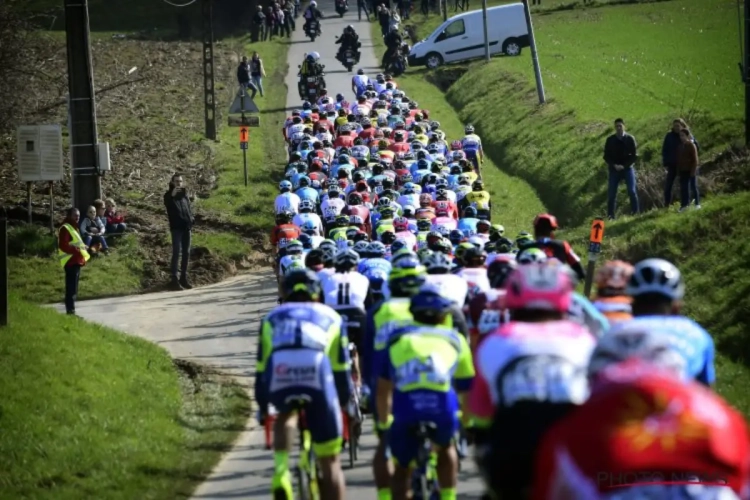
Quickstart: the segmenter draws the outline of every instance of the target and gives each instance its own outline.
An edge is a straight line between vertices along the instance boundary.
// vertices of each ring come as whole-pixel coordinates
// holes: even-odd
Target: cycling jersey
[[[437,230],[440,226],[449,229],[447,230],[452,230],[457,228],[457,220],[451,217],[437,216],[432,221],[432,230]]]
[[[505,306],[505,301],[506,291],[503,289],[490,289],[473,297],[468,306],[468,319],[470,323],[470,333],[472,337],[472,345],[475,349],[480,341],[503,324],[510,322],[509,310]]]
[[[298,189],[295,193],[301,200],[307,200],[312,201],[316,206],[319,200],[319,195],[318,191],[311,187],[303,187]]]
[[[523,244],[519,250],[519,256],[524,251],[531,248],[537,248],[543,250],[548,257],[552,257],[569,266],[575,271],[580,281],[585,278],[585,273],[581,264],[580,258],[574,251],[567,241],[556,240],[549,238],[543,238],[533,242]]]
[[[465,237],[470,237],[476,235],[476,227],[479,220],[478,218],[474,218],[464,217],[458,221],[457,229],[461,230]]]
[[[291,269],[295,269],[304,268],[304,263],[302,260],[302,255],[285,255],[280,259],[279,264],[280,274],[287,274]]]
[[[583,406],[553,427],[546,435],[540,447],[534,476],[532,500],[572,498],[583,500],[621,499],[625,500],[656,499],[680,500],[694,499],[708,500],[747,498],[746,494],[750,451],[747,426],[742,416],[714,393],[697,384],[682,382],[645,364],[632,364],[619,371],[618,376],[595,392]],[[668,485],[665,481],[693,483]],[[698,484],[699,480],[716,486]]]
[[[277,307],[263,319],[258,345],[255,380],[255,398],[261,409],[267,408],[270,402],[279,412],[286,413],[296,410],[290,398],[304,398],[308,400],[305,410],[316,455],[323,457],[340,454],[342,425],[340,405],[347,404],[353,390],[350,374],[350,365],[347,334],[341,331],[341,317],[327,305],[312,302],[283,304]]]
[[[610,328],[609,322],[605,316],[597,310],[597,309],[586,297],[579,293],[573,292],[572,299],[568,313],[570,319],[579,323],[587,328],[591,334],[597,337],[604,335]]]
[[[458,210],[455,203],[449,200],[436,200],[432,202],[432,205],[435,209],[436,214],[441,214],[439,213],[444,212],[445,216],[454,219],[458,219],[459,217]]]
[[[355,308],[360,309],[364,312],[369,285],[367,278],[358,272],[353,271],[345,273],[335,273],[329,276],[322,282],[324,302],[336,310],[350,308]]]
[[[396,238],[401,240],[406,243],[406,248],[412,251],[416,251],[417,241],[416,236],[412,233],[408,231],[401,231],[396,233]]]
[[[715,369],[714,365],[715,347],[712,337],[698,324],[691,319],[680,316],[654,316],[638,316],[631,320],[617,323],[600,339],[591,361],[593,367],[599,368],[611,362],[612,358],[607,356],[608,351],[624,356],[629,353],[634,357],[649,353],[651,344],[663,341],[668,348],[679,356],[677,367],[686,378],[694,379],[707,385],[715,383]],[[667,359],[672,365],[675,359]]]
[[[271,244],[275,246],[279,251],[285,248],[289,241],[299,238],[301,233],[299,227],[293,224],[283,224],[277,226],[272,230],[270,240]]]
[[[607,320],[611,323],[632,319],[632,298],[628,296],[616,296],[614,297],[602,297],[596,298],[593,302],[594,307],[607,318]]]
[[[285,192],[280,194],[276,197],[274,205],[275,213],[280,213],[284,211],[289,211],[296,214],[299,210],[300,198],[299,196],[293,193],[289,192]]]
[[[429,284],[433,284],[439,288],[441,295],[452,300],[460,307],[464,306],[468,292],[468,286],[466,281],[462,278],[453,274],[428,274],[425,281]]]
[[[470,156],[475,155],[482,150],[482,145],[481,140],[479,136],[475,134],[469,134],[464,137],[461,142],[462,146],[462,150],[466,153],[467,157],[472,157]]]
[[[301,228],[305,223],[311,221],[317,229],[319,235],[323,235],[324,231],[323,225],[320,216],[314,213],[299,213],[294,216],[292,223]]]
[[[477,268],[462,268],[455,274],[466,281],[468,288],[468,300],[471,300],[475,296],[481,293],[487,292],[491,288],[487,274],[487,269],[483,267]]]
[[[457,392],[465,392],[470,388],[474,373],[472,357],[465,338],[451,329],[415,324],[395,330],[389,340],[386,352],[377,368],[379,378],[393,382],[392,420],[389,436],[389,445],[394,461],[403,466],[408,466],[416,457],[419,452],[419,442],[412,430],[413,425],[423,422],[432,422],[438,429],[431,438],[437,445],[445,447],[451,443],[459,428],[458,412],[459,406]]]
[[[346,235],[346,231],[350,228],[346,227],[336,227],[331,229],[329,233],[329,238],[335,242],[339,250],[342,250],[348,248],[348,240]]]
[[[321,202],[321,211],[323,218],[328,225],[334,222],[337,216],[341,214],[346,205],[345,201],[339,198],[331,199],[327,197]]]
[[[478,211],[486,212],[490,210],[490,194],[486,191],[471,191],[464,196],[464,203],[468,203],[470,206],[474,206]]]

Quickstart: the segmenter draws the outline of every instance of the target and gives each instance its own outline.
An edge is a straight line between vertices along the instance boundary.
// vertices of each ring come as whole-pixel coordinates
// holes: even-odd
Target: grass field
[[[249,414],[249,400],[241,388],[216,376],[189,369],[178,370],[164,350],[148,342],[70,317],[62,316],[53,310],[31,305],[11,296],[9,326],[2,329],[0,347],[0,466],[0,498],[45,498],[54,499],[103,498],[116,499],[189,497],[193,487],[212,469],[225,445],[232,442]]]

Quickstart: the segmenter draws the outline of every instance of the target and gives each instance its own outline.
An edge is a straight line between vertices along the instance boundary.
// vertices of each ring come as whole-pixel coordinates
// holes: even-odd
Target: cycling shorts
[[[343,426],[342,417],[330,361],[324,352],[311,349],[282,349],[271,353],[263,379],[266,384],[270,403],[281,413],[294,412],[298,407],[295,401],[301,399],[307,402],[304,408],[306,420],[313,444],[313,450],[318,457],[326,457],[338,455],[341,451]]]
[[[506,408],[500,408],[496,411],[492,425],[485,439],[476,447],[483,450],[478,454],[477,463],[488,487],[502,498],[516,496],[531,486],[536,458],[536,450],[547,430],[578,406],[572,403],[555,403],[540,401],[523,401]]]
[[[428,422],[434,424],[436,428],[430,437],[431,442],[441,447],[446,447],[451,445],[460,428],[460,423],[456,412],[444,412],[425,418],[407,418],[395,417],[388,433],[388,442],[393,459],[399,466],[408,467],[417,457],[420,443],[416,433],[416,428],[420,422]]]
[[[336,312],[341,316],[346,318],[345,324],[347,329],[347,335],[350,342],[354,343],[359,353],[363,352],[362,345],[363,347],[364,328],[366,320],[366,312],[356,307],[350,307],[348,308],[335,308]]]

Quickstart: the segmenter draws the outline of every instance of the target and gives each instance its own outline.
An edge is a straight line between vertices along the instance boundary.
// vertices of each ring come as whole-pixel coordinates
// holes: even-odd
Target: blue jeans
[[[107,225],[106,229],[106,233],[111,234],[121,233],[125,231],[127,227],[125,223],[119,223],[115,224],[111,224]]]
[[[700,205],[700,197],[697,184],[697,175],[691,175],[688,173],[680,173],[679,177],[680,187],[681,208],[689,206],[691,199],[691,195],[695,202],[695,205]]]
[[[260,76],[252,76],[252,81],[259,92],[261,97],[265,96],[264,95],[264,91],[262,83],[262,77]]]
[[[188,268],[191,243],[191,229],[171,229],[172,244],[171,275],[173,280],[178,280],[178,261],[180,264],[180,278],[186,278]]]
[[[639,211],[639,205],[636,187],[636,182],[635,171],[633,167],[627,167],[620,171],[618,171],[612,167],[609,167],[608,193],[607,212],[609,218],[615,218],[617,192],[619,185],[623,180],[626,184],[627,190],[630,200],[632,214],[637,214]]]
[[[83,238],[85,245],[89,247],[93,245],[100,244],[103,250],[108,249],[108,245],[104,236],[96,235],[88,235]]]

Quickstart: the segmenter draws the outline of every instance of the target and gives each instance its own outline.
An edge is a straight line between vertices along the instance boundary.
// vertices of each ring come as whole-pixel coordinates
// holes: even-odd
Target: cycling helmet
[[[351,268],[356,266],[359,262],[359,256],[356,251],[352,248],[346,248],[336,253],[334,259],[334,265],[338,268],[340,267],[345,268]]]
[[[558,229],[558,223],[556,217],[552,215],[547,213],[543,213],[536,216],[533,223],[533,228],[544,231],[549,231]]]
[[[306,297],[311,301],[317,301],[321,293],[321,287],[320,282],[317,276],[313,271],[306,269],[295,269],[285,275],[282,286],[283,296],[286,301],[294,294],[299,294]]]
[[[390,198],[385,197],[378,199],[378,209],[385,208],[390,208],[391,202]]]
[[[682,280],[680,271],[671,263],[663,259],[654,258],[650,258],[641,261],[636,264],[629,282],[624,293],[633,297],[637,297],[641,295],[652,294],[660,295],[673,301],[680,300],[684,297],[685,286]]]
[[[335,221],[336,225],[340,227],[347,226],[349,225],[349,216],[343,214],[339,214],[341,215],[336,216]]]
[[[275,217],[277,225],[286,224],[292,221],[293,217],[294,216],[292,212],[288,210],[283,210],[279,213]]]
[[[466,249],[463,253],[462,260],[467,265],[483,265],[486,259],[486,254],[483,248],[478,248],[474,245],[470,246],[472,247]]]
[[[304,222],[303,223],[300,229],[305,234],[309,235],[314,234],[317,230],[318,229],[314,221],[309,220]]]
[[[287,254],[299,254],[303,252],[304,247],[301,241],[294,239],[289,241],[285,247]]]
[[[597,288],[597,292],[599,296],[620,296],[625,294],[625,290],[634,271],[634,267],[629,263],[621,260],[607,261],[601,268],[597,270],[594,280]]]
[[[453,300],[443,296],[440,292],[439,288],[433,285],[425,285],[412,297],[409,310],[415,318],[423,318],[429,320],[436,321],[450,313],[453,306]]]
[[[534,242],[534,238],[528,232],[524,231],[521,231],[517,236],[515,242],[517,247],[521,247],[526,244],[532,243]]]
[[[390,231],[385,231],[381,234],[380,238],[381,242],[386,245],[389,245],[396,241],[396,236],[394,232]]]
[[[349,196],[349,199],[348,204],[353,206],[357,205],[361,205],[363,203],[363,199],[361,195],[356,192],[352,192]]]
[[[448,198],[448,192],[445,188],[441,188],[436,191],[436,199],[439,200],[447,200]]]
[[[570,279],[569,274],[559,267],[551,266],[537,263],[533,263],[514,270],[507,279],[506,288],[506,306],[512,310],[525,309],[555,311],[561,313],[566,313],[569,309],[572,298],[573,285]]]
[[[476,208],[472,206],[469,206],[464,209],[463,213],[463,217],[466,218],[476,218],[478,213]]]
[[[417,230],[421,232],[425,231],[429,231],[431,227],[431,221],[427,219],[420,219],[418,220],[417,221]]]
[[[452,244],[456,245],[460,243],[463,239],[464,238],[464,234],[461,230],[457,229],[455,229],[450,232],[449,236],[449,240],[450,240]]]
[[[423,263],[429,274],[436,274],[442,272],[449,272],[452,267],[451,259],[445,254],[441,252],[434,252],[423,258]]]
[[[289,180],[284,180],[280,182],[279,186],[279,190],[281,193],[290,192],[292,189],[292,184]]]
[[[299,209],[300,213],[308,213],[312,212],[315,208],[315,206],[312,200],[306,199],[301,201],[299,205]]]
[[[465,134],[473,134],[475,130],[473,125],[469,124],[465,126]]]
[[[513,250],[513,242],[509,239],[504,237],[500,237],[495,243],[495,248],[498,253],[511,253]]]
[[[397,232],[408,231],[409,220],[404,217],[398,217],[394,220],[393,224],[396,231]]]
[[[517,263],[523,265],[541,263],[546,261],[547,257],[545,253],[540,249],[536,248],[531,248],[525,250],[521,252],[517,255]]]
[[[391,250],[393,255],[404,249],[409,250],[407,247],[407,242],[404,240],[399,238],[394,241],[391,245]]]
[[[425,270],[416,256],[405,256],[394,263],[389,276],[389,287],[391,291],[397,295],[410,296],[416,294],[425,281]]]
[[[493,289],[499,289],[504,288],[506,282],[511,273],[518,268],[516,261],[511,258],[505,257],[499,257],[492,261],[488,267],[487,274],[490,284]]]
[[[480,179],[476,179],[472,184],[472,190],[475,191],[483,191],[484,189],[484,184],[482,180]]]
[[[386,247],[382,242],[378,241],[373,241],[368,246],[368,253],[374,258],[382,258],[386,253]]]
[[[408,218],[406,219],[413,218],[415,215],[416,210],[414,206],[410,205],[406,205],[402,207],[402,213],[403,217]]]

